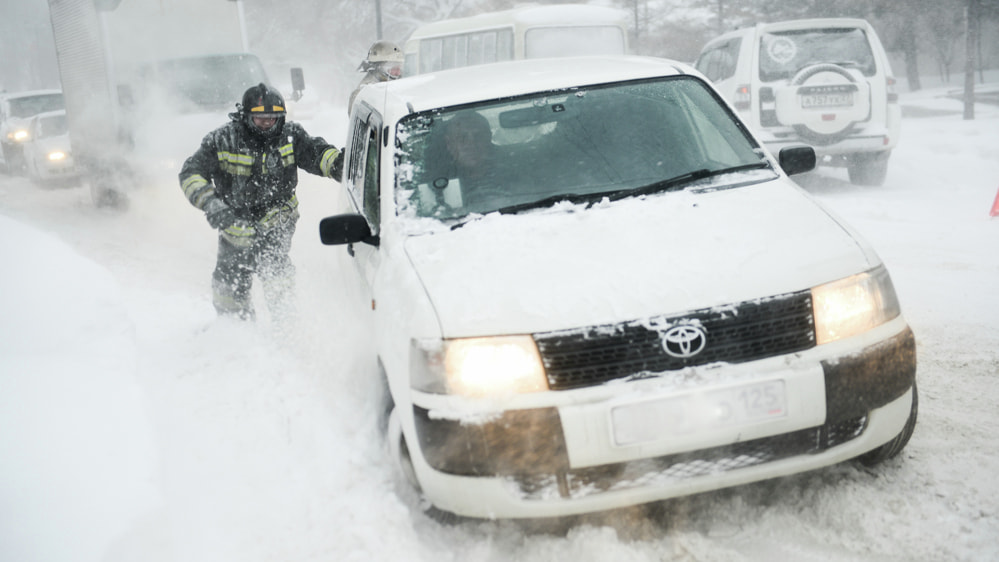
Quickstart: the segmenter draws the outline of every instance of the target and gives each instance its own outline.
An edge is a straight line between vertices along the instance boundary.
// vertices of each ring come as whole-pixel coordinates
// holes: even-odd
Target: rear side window
[[[736,38],[711,47],[703,53],[698,59],[695,66],[701,72],[710,80],[714,82],[731,78],[735,73],[739,50],[741,43],[741,38]]]
[[[539,58],[578,55],[625,54],[625,40],[622,30],[615,26],[582,26],[578,27],[541,27],[530,29],[525,33],[524,44],[525,58]]]
[[[857,69],[866,76],[873,76],[878,70],[868,37],[861,28],[827,28],[790,31],[763,34],[761,38],[759,58],[759,76],[761,81],[766,82],[791,79],[800,69],[816,64],[831,63],[846,68]]]
[[[480,64],[511,60],[513,56],[513,30],[505,28],[421,40],[419,69],[421,73]]]

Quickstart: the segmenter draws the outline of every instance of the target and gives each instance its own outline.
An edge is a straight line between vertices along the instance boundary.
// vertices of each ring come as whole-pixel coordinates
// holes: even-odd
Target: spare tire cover
[[[868,119],[870,114],[870,86],[862,77],[836,64],[815,64],[799,70],[786,86],[775,88],[777,118],[783,124],[793,126],[802,138],[818,144],[828,144],[839,141],[848,134],[853,124]]]

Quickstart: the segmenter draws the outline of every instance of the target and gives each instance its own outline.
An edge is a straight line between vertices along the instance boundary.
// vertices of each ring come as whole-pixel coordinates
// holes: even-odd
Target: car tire
[[[398,415],[398,410],[393,408],[389,415],[387,422],[386,441],[389,447],[390,456],[397,466],[406,483],[418,493],[422,495],[422,489],[419,483],[401,424]]]
[[[408,486],[416,495],[420,510],[429,518],[443,525],[452,525],[468,519],[459,515],[438,508],[431,503],[424,495],[415,470],[406,440],[401,428],[401,424],[398,418],[397,410],[393,408],[388,417],[386,439],[389,446],[391,458],[395,461],[396,466],[403,479],[402,484]]]
[[[886,178],[890,151],[874,153],[864,153],[854,154],[848,161],[847,168],[850,181],[853,185],[870,186],[882,186]]]
[[[91,178],[89,181],[89,187],[93,204],[98,208],[104,209],[121,210],[127,209],[128,205],[128,198],[124,193],[118,190],[101,185],[100,180]]]
[[[912,388],[912,402],[909,417],[901,432],[892,440],[873,450],[858,457],[859,462],[865,466],[869,467],[873,467],[898,455],[902,451],[909,441],[914,431],[918,414],[918,394],[916,385],[914,381]]]
[[[6,170],[8,174],[13,175],[22,176],[26,175],[26,165],[22,146],[11,144],[4,144],[3,148],[6,165]]]

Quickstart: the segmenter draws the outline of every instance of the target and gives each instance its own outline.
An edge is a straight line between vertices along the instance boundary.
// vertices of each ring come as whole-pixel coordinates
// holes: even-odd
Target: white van
[[[576,4],[557,5],[523,5],[513,9],[481,14],[470,17],[449,19],[424,25],[416,29],[406,41],[404,47],[405,60],[404,76],[471,65],[519,59],[580,55],[622,55],[628,52],[628,15],[626,11],[611,8]]]
[[[343,210],[319,223],[323,243],[340,245],[356,298],[371,316],[358,322],[374,352],[364,373],[383,381],[386,438],[402,470],[430,504],[443,511],[482,518],[534,518],[608,510],[807,471],[856,458],[873,465],[899,454],[913,431],[917,413],[915,339],[899,307],[888,271],[873,249],[787,177],[813,168],[816,156],[808,146],[784,147],[776,158],[763,147],[698,71],[679,62],[639,57],[568,57],[478,65],[369,85],[360,91],[350,117],[343,180],[347,193]]]
[[[863,19],[832,18],[801,20],[762,24],[725,34],[707,43],[694,65],[712,81],[769,148],[777,150],[781,147],[804,142],[814,147],[822,164],[846,166],[852,183],[860,185],[881,185],[886,177],[888,159],[899,138],[901,111],[894,88],[895,80],[885,51],[873,27]]]

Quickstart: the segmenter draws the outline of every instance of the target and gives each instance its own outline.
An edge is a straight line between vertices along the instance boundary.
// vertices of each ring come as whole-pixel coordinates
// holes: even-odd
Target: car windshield
[[[396,198],[400,215],[446,219],[496,211],[511,212],[553,205],[561,201],[592,203],[703,184],[705,178],[753,168],[766,168],[765,178],[774,176],[763,152],[702,80],[686,76],[576,88],[413,114],[399,122],[396,136],[397,158]]]
[[[10,113],[12,117],[25,118],[49,111],[64,109],[63,95],[59,93],[43,94],[31,96],[19,97],[10,99]]]
[[[800,69],[816,64],[832,63],[849,68],[857,69],[866,76],[874,75],[877,69],[874,57],[867,37],[863,30],[856,28],[830,28],[792,31],[763,34],[760,45],[759,70],[761,81],[766,82],[791,79]]]

